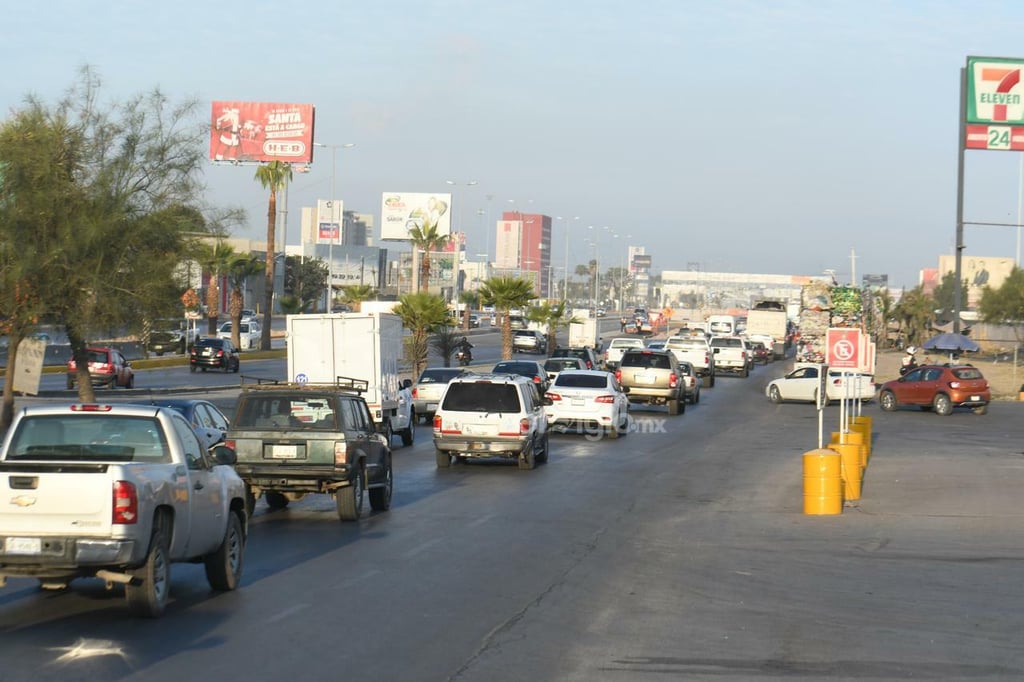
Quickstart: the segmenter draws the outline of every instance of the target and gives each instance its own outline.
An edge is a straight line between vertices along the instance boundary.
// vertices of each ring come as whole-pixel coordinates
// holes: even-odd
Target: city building
[[[552,281],[551,246],[552,217],[541,214],[529,214],[516,211],[504,212],[497,226],[495,269],[494,275],[517,273],[534,282],[535,290],[540,298],[549,298]]]

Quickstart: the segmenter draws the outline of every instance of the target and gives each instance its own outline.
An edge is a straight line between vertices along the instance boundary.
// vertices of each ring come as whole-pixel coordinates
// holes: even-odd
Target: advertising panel
[[[449,209],[451,205],[451,193],[417,193],[385,192],[382,198],[381,221],[381,240],[410,240],[409,234],[411,230],[418,228],[423,232],[435,226],[439,235],[451,235],[451,218]]]
[[[980,300],[983,287],[987,285],[994,288],[999,288],[1009,275],[1015,263],[1015,258],[983,257],[977,257],[961,256],[961,277],[967,283],[966,300],[968,308],[975,308]],[[940,281],[945,274],[955,272],[955,255],[939,255],[939,263]]]
[[[315,243],[322,244],[341,244],[341,227],[343,212],[343,200],[317,200],[317,226]]]
[[[1018,59],[983,57],[967,57],[967,101],[966,122],[971,123],[984,123],[1019,124],[1024,123],[1024,81],[1021,76],[1024,60]]]
[[[313,154],[314,106],[310,104],[290,104],[255,102],[213,101],[211,115],[210,160],[218,162],[259,162],[280,161],[290,163],[311,163]]]

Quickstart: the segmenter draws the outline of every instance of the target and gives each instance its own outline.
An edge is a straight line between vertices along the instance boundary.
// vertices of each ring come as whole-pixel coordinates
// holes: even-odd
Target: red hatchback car
[[[969,407],[977,414],[986,414],[991,395],[989,384],[978,368],[970,365],[923,365],[915,368],[900,378],[886,382],[880,388],[878,400],[883,411],[893,411],[901,405],[918,406],[926,410],[933,409],[936,414],[944,416],[951,414],[955,407]]]
[[[88,367],[91,383],[95,386],[106,386],[110,388],[121,386],[128,388],[134,388],[134,372],[129,362],[118,349],[103,347],[87,347]],[[73,390],[78,379],[77,365],[73,357],[67,364],[67,390]]]

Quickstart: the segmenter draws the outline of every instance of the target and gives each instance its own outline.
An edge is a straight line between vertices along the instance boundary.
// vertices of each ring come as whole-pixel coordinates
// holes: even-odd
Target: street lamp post
[[[325,312],[331,312],[333,299],[333,246],[336,239],[335,229],[337,229],[337,236],[340,236],[342,215],[336,215],[337,204],[335,194],[336,168],[336,153],[339,148],[345,149],[354,147],[356,143],[346,143],[338,145],[313,142],[314,146],[331,149],[332,157],[332,169],[330,183],[330,198],[328,203],[331,213],[331,226],[329,246],[328,282],[326,290]]]

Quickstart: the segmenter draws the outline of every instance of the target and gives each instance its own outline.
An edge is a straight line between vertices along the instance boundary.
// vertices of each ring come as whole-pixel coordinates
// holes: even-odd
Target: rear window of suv
[[[450,384],[442,402],[441,409],[446,411],[469,412],[488,412],[513,413],[521,411],[520,407],[519,392],[516,385],[482,382],[458,382]]]
[[[653,368],[654,369],[671,369],[671,365],[668,357],[661,354],[627,352],[622,359],[622,366]]]

